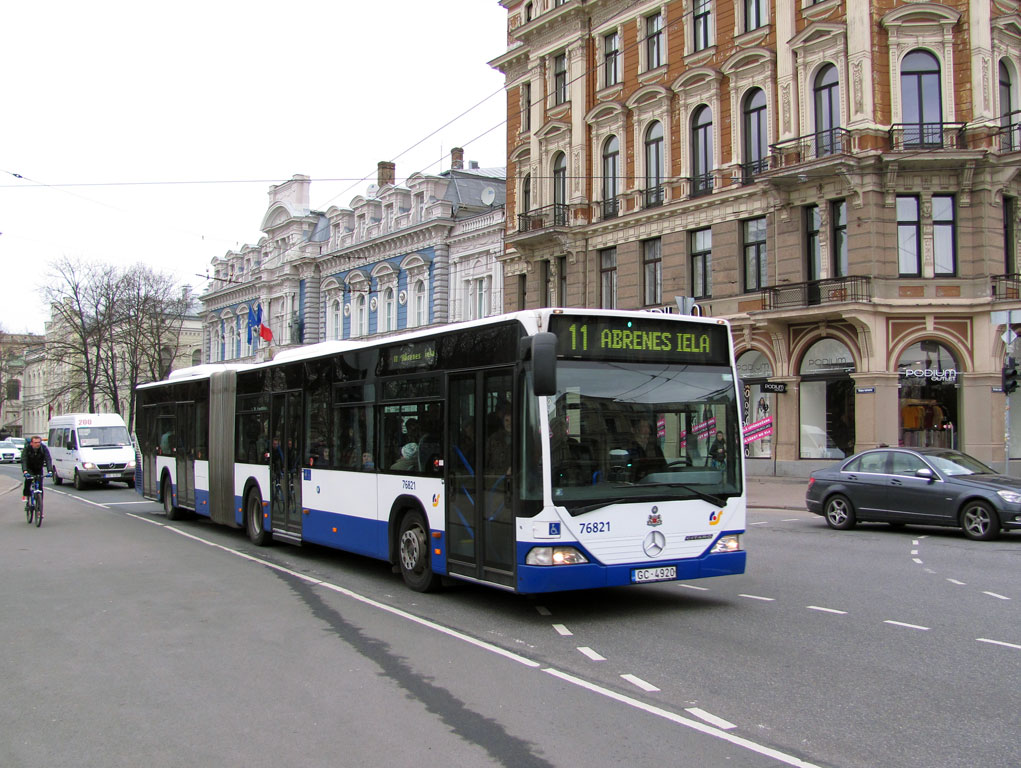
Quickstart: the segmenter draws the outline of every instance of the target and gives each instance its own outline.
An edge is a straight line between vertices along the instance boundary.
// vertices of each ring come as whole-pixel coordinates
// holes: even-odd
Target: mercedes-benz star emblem
[[[643,543],[643,548],[646,554],[651,558],[656,558],[662,553],[666,546],[666,537],[661,531],[655,530],[647,535]]]

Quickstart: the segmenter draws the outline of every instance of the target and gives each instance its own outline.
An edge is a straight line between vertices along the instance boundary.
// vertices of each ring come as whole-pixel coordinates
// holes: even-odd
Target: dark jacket
[[[31,443],[27,443],[24,448],[22,454],[22,466],[23,472],[29,472],[36,475],[41,474],[44,468],[48,469],[52,473],[53,465],[47,446],[41,443],[38,450],[32,448]]]

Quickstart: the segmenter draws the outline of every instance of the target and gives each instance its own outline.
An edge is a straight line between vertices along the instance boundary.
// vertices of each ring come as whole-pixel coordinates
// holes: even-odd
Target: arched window
[[[655,121],[646,129],[644,146],[645,150],[645,207],[661,205],[663,201],[663,127],[659,121]]]
[[[526,174],[523,179],[522,184],[522,199],[521,212],[526,213],[532,208],[531,199],[531,179],[530,174]]]
[[[427,322],[426,287],[425,280],[418,280],[415,284],[415,293],[414,297],[415,307],[415,326],[425,326]]]
[[[360,293],[355,302],[355,327],[352,335],[363,336],[368,334],[367,301],[365,293]]]
[[[342,328],[342,303],[340,298],[336,296],[330,303],[329,334],[331,339],[338,340],[342,338],[343,329]]]
[[[838,152],[840,148],[838,137],[840,122],[839,85],[836,66],[828,63],[820,70],[815,79],[814,92],[815,120],[816,156],[823,156]]]
[[[201,364],[201,350],[197,349],[192,351],[191,361],[191,365],[196,366]]]
[[[558,152],[554,158],[553,163],[553,181],[554,225],[567,225],[567,210],[566,206],[567,190],[566,180],[567,176],[567,168],[566,155],[562,152]]]
[[[999,62],[999,94],[1001,133],[1001,151],[1016,151],[1021,149],[1021,112],[1017,111],[1014,102],[1014,86],[1012,80],[1010,68],[1004,59]]]
[[[765,92],[759,88],[753,88],[745,95],[743,106],[743,138],[744,162],[742,166],[745,183],[752,183],[754,176],[766,170],[768,161],[767,128],[767,106]]]
[[[907,147],[930,146],[942,147],[943,143],[941,77],[939,61],[932,53],[922,50],[914,50],[905,57],[901,66],[901,87],[903,134],[903,145]]]
[[[711,192],[713,188],[713,137],[712,110],[706,105],[702,105],[696,109],[692,116],[691,127],[692,167],[691,192],[693,196]]]
[[[237,347],[238,343],[238,339],[236,327],[233,318],[230,318],[227,334],[227,339],[225,359],[233,359],[238,355],[238,351]]]
[[[394,288],[387,288],[384,293],[383,308],[384,331],[391,331],[395,330],[395,313]]]
[[[616,136],[611,136],[604,142],[602,157],[602,202],[603,218],[612,218],[618,214],[618,203],[617,199],[619,170],[619,142]]]

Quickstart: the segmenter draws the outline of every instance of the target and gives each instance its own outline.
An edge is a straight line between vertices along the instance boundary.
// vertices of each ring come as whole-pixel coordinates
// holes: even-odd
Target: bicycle
[[[36,527],[40,527],[43,519],[43,476],[26,472],[24,474],[26,478],[31,478],[32,482],[30,488],[30,492],[27,500],[25,509],[27,522],[30,526],[35,521]],[[49,478],[53,475],[47,475]]]

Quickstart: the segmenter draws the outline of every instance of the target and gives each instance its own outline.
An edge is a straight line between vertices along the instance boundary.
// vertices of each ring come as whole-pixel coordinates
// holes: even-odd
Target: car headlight
[[[729,553],[743,550],[742,534],[732,534],[720,537],[711,549],[711,553]]]
[[[89,470],[93,470],[96,468],[94,463],[90,462],[83,462],[83,469]]]
[[[134,469],[136,466],[136,462],[132,460],[127,462],[126,467],[128,469]]]
[[[1000,498],[1009,503],[1021,503],[1021,493],[1008,490],[998,490],[997,494]]]
[[[530,550],[526,558],[526,564],[540,566],[561,565],[580,564],[589,562],[586,557],[574,547],[566,546],[558,546],[554,547],[536,547]]]

